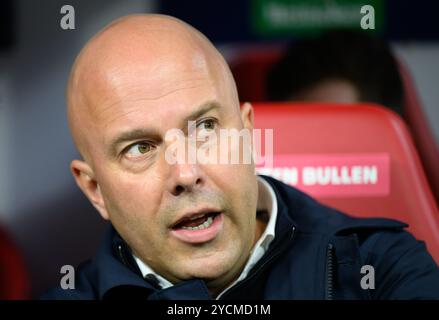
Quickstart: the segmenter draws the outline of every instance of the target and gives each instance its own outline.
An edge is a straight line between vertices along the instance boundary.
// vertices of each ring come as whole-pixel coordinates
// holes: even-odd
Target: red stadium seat
[[[402,80],[405,95],[403,108],[408,126],[412,135],[433,194],[438,204],[439,202],[439,149],[425,116],[423,109],[418,96],[409,71],[403,63],[399,60],[399,69]],[[240,101],[266,101],[267,99],[265,84],[266,75],[269,69],[275,62],[279,60],[283,53],[283,47],[271,47],[255,50],[243,51],[232,60],[230,64],[238,88]]]
[[[342,105],[316,103],[311,104],[299,103],[255,103],[255,128],[262,129],[262,138],[266,129],[273,129],[273,166],[261,164],[258,169],[260,173],[270,174],[312,195],[324,203],[355,216],[366,217],[386,217],[396,219],[409,224],[409,230],[419,239],[425,241],[431,254],[439,263],[439,213],[411,137],[403,121],[394,113],[385,108],[370,104]],[[266,154],[263,147],[262,155]]]
[[[0,300],[19,299],[26,299],[30,296],[27,270],[22,257],[17,248],[11,241],[3,229],[0,229]]]
[[[439,149],[431,130],[430,126],[427,120],[410,73],[404,63],[399,62],[399,69],[403,82],[405,95],[404,108],[407,122],[409,126],[425,170],[434,196],[439,204]]]

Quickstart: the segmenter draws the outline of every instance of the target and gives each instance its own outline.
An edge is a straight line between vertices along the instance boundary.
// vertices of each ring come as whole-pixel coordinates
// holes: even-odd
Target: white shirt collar
[[[158,285],[163,289],[173,286],[173,284],[169,281],[157,273],[140,259],[135,255],[133,254],[134,259],[136,262],[144,278],[146,278],[150,276],[154,277],[157,281]]]
[[[278,209],[277,199],[273,189],[268,182],[265,181],[262,177],[258,176],[259,199],[261,197],[266,200],[266,203],[262,203],[268,212],[269,220],[264,232],[256,243],[251,252],[250,257],[239,277],[230,285],[217,296],[217,299],[230,288],[238,282],[245,279],[251,269],[262,257],[275,237],[275,231]],[[155,278],[162,289],[171,287],[173,284],[153,270],[139,258],[133,254],[133,256],[144,278],[151,276],[155,277]]]

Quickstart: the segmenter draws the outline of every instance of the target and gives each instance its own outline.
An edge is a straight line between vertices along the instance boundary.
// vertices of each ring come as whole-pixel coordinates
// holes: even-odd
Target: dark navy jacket
[[[265,254],[252,269],[246,279],[238,283],[222,296],[222,299],[439,299],[439,268],[426,250],[424,243],[416,240],[412,235],[403,230],[407,225],[396,221],[385,219],[360,219],[350,217],[334,209],[324,206],[303,193],[272,178],[264,177],[274,189],[278,202],[278,219],[276,223],[276,237]],[[131,255],[129,248],[112,227],[93,261],[82,264],[76,274],[75,289],[67,289],[55,288],[44,295],[42,299],[104,299],[127,298],[150,299],[212,299],[203,280],[198,279],[188,280],[166,289],[160,289],[152,279],[143,279],[140,272]],[[362,289],[361,280],[366,274],[361,272],[362,265],[371,265],[375,271],[375,289]]]

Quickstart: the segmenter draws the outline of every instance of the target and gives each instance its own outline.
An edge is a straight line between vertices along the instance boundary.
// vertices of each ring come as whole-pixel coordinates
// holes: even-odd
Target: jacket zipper
[[[267,264],[277,257],[283,250],[284,246],[280,247],[278,250],[274,252],[270,258],[266,260],[263,264],[261,264],[259,268],[250,274],[244,279],[231,288],[226,292],[219,298],[219,300],[223,300],[226,296],[249,281],[261,272]],[[294,226],[293,225],[290,237],[290,241],[293,240],[295,233],[296,227]],[[284,243],[282,240],[280,243]],[[282,239],[285,240],[287,239]]]
[[[325,300],[333,300],[334,290],[334,249],[333,244],[329,243],[327,248],[326,263],[326,285]]]
[[[117,246],[117,250],[119,257],[122,262],[122,263],[128,267],[129,267],[129,265],[125,258],[125,257],[124,251],[121,244],[118,244]]]

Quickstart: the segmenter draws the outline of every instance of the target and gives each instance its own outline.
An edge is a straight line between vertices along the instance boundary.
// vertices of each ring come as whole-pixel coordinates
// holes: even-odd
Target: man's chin
[[[210,282],[224,277],[232,271],[232,263],[226,263],[223,261],[217,261],[219,262],[200,263],[196,266],[188,266],[185,268],[180,269],[180,272],[183,271],[182,275],[185,280],[194,279],[194,278],[201,279],[205,280],[206,282]]]
[[[239,275],[239,270],[234,270],[232,260],[228,263],[224,263],[224,260],[215,264],[210,262],[209,266],[205,265],[200,265],[200,267],[194,268],[193,266],[184,273],[180,279],[187,280],[195,279],[199,279],[204,280],[206,284],[210,291],[216,291],[226,287]],[[180,269],[180,273],[183,269]]]
[[[193,278],[202,279],[206,281],[206,282],[215,280],[219,278],[224,276],[228,271],[227,269],[223,268],[219,268],[212,270],[213,269],[207,270],[190,270],[187,274],[187,279],[195,279]]]
[[[208,250],[204,252],[198,250],[190,255],[191,259],[186,256],[179,260],[175,259],[174,270],[179,279],[187,280],[196,278],[205,280],[207,282],[213,282],[233,280],[243,267],[246,260],[242,253],[243,251],[242,247],[238,241],[232,242],[228,241],[221,249],[217,248]]]

